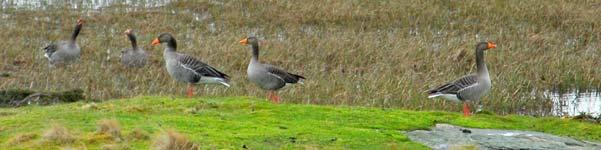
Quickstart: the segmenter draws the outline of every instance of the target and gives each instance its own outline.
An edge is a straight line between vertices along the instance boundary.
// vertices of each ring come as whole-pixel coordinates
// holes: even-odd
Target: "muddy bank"
[[[61,103],[66,103],[79,101],[85,99],[83,94],[83,90],[79,89],[70,90],[57,92],[38,92],[30,90],[20,89],[11,89],[7,90],[0,91],[0,107],[17,107],[29,105],[51,105]]]

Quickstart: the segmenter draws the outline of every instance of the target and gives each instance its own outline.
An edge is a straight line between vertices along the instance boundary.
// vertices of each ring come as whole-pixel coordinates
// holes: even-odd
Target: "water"
[[[558,116],[574,116],[578,115],[582,113],[588,114],[596,117],[597,116],[601,115],[601,91],[593,90],[582,91],[576,90],[569,90],[571,91],[561,93],[556,91],[548,91],[544,92],[544,97],[551,99],[553,103],[553,107],[552,111],[553,115]]]

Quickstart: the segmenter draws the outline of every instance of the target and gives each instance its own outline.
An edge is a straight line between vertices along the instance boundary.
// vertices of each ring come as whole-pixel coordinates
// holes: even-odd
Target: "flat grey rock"
[[[477,129],[460,127],[447,124],[437,124],[431,131],[421,130],[411,131],[406,133],[411,140],[426,145],[435,150],[460,149],[481,149],[485,150],[508,149],[556,150],[601,150],[601,143],[597,143],[577,140],[539,132],[512,130]]]

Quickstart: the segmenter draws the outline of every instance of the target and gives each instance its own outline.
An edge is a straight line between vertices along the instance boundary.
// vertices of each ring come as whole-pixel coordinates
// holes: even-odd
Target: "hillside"
[[[29,106],[20,108],[0,109],[0,146],[18,149],[62,148],[69,147],[76,148],[87,147],[91,149],[103,148],[124,149],[148,149],[159,134],[168,131],[178,132],[204,148],[231,149],[240,149],[245,147],[251,149],[299,148],[304,149],[378,148],[383,149],[428,149],[423,145],[409,141],[404,131],[431,128],[436,122],[478,128],[514,129],[536,131],[571,137],[582,140],[601,141],[601,125],[560,118],[539,118],[519,116],[476,115],[470,118],[463,118],[460,113],[440,112],[423,112],[376,108],[287,104],[274,105],[264,100],[250,97],[213,97],[192,99],[165,97],[136,97],[138,98],[113,100],[94,104],[82,102],[50,106]],[[54,126],[65,127],[72,139],[65,141],[48,140],[48,130]],[[117,131],[99,133],[97,127],[98,123],[108,127],[115,126]]]

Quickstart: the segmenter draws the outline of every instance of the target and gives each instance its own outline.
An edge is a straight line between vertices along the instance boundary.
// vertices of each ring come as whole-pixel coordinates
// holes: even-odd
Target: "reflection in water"
[[[557,116],[574,116],[583,113],[589,114],[593,116],[597,116],[601,115],[601,93],[595,90],[589,91],[584,91],[572,90],[566,93],[553,92],[549,91],[545,92],[544,95],[549,98],[553,101],[553,114]]]
[[[109,6],[119,4],[124,4],[136,7],[146,7],[144,8],[157,7],[162,6],[172,1],[173,0],[43,0],[45,1],[37,0],[2,0],[1,5],[2,9],[11,8],[34,9],[45,9],[49,7],[61,7],[66,5],[70,8],[77,9],[98,9]]]

